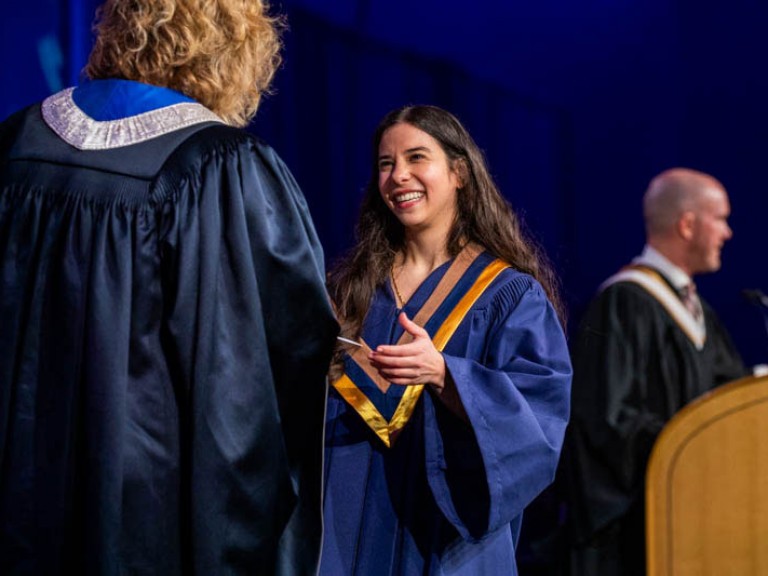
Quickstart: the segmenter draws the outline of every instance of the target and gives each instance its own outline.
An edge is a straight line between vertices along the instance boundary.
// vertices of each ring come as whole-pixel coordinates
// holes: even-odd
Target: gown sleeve
[[[448,373],[455,384],[466,412],[469,424],[454,416],[438,401],[428,396],[425,402],[425,427],[428,479],[436,500],[443,513],[464,538],[478,538],[518,518],[526,506],[553,480],[568,418],[571,371],[566,339],[556,314],[539,284],[525,276],[519,276],[501,289],[495,297],[498,310],[497,317],[473,321],[467,339],[470,353],[456,356],[447,348],[444,356]]]
[[[270,148],[240,131],[219,127],[205,130],[177,154],[158,181],[155,193],[162,208],[161,257],[164,269],[164,343],[175,362],[173,377],[185,434],[181,437],[186,494],[191,506],[188,537],[195,551],[195,573],[276,574],[312,573],[319,553],[321,523],[320,506],[325,379],[337,328],[324,287],[322,252],[302,193],[284,165]]]

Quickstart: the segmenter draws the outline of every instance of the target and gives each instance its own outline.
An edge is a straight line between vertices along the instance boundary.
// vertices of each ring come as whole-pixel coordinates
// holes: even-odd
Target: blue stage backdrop
[[[768,39],[762,32],[768,22],[768,5],[747,0],[732,0],[726,8],[690,0],[623,2],[553,0],[548,3],[479,1],[458,7],[438,0],[373,2],[363,1],[285,0],[275,6],[289,17],[284,64],[276,79],[276,94],[266,100],[252,127],[284,157],[305,192],[330,261],[350,245],[359,199],[369,173],[369,141],[376,123],[386,111],[406,103],[434,103],[450,109],[465,122],[486,154],[500,187],[550,255],[561,276],[573,330],[598,284],[642,249],[641,197],[649,178],[664,168],[682,165],[710,172],[722,180],[732,195],[734,239],[725,247],[723,270],[700,280],[700,291],[719,310],[749,364],[768,361],[768,341],[761,312],[741,298],[742,288],[768,289],[768,271],[757,253],[764,245],[759,215],[765,213],[768,196],[763,193],[762,156],[768,125],[763,103],[768,100],[768,77],[761,72]],[[37,0],[7,3],[1,22],[0,117],[76,82],[90,47],[94,0]]]

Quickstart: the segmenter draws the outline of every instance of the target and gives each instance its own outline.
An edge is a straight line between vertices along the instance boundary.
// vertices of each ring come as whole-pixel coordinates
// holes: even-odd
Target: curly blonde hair
[[[282,47],[280,34],[285,26],[283,18],[269,16],[267,3],[261,0],[108,0],[98,9],[95,23],[96,41],[84,71],[90,79],[117,78],[139,81],[176,90],[196,100],[213,111],[229,124],[244,127],[255,115],[262,95],[269,92],[269,86],[281,60],[280,51]]]

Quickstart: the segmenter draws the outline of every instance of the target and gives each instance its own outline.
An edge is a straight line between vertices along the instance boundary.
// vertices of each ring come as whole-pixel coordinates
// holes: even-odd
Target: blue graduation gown
[[[96,81],[20,112],[0,126],[0,574],[176,575],[181,574],[314,575],[320,550],[322,447],[326,371],[338,329],[324,288],[322,252],[303,197],[287,168],[268,146],[243,131],[222,125],[208,110],[171,91],[126,81]]]
[[[329,395],[326,431],[326,478],[324,508],[324,536],[320,574],[331,576],[458,575],[516,574],[515,549],[524,507],[553,480],[568,417],[571,369],[565,337],[555,313],[539,284],[531,277],[508,268],[499,275],[470,310],[443,351],[448,373],[455,383],[468,417],[468,424],[452,413],[426,387],[409,421],[389,449],[332,387]],[[398,310],[389,287],[382,286],[376,293],[364,325],[363,338],[371,347],[396,342],[403,330],[397,325]],[[412,319],[448,268],[448,262],[430,275],[403,309]],[[391,386],[378,404],[390,414],[403,392],[403,387]]]

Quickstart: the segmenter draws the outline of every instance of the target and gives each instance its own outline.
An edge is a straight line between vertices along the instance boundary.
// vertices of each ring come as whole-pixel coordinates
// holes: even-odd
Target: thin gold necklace
[[[398,287],[397,283],[395,279],[395,275],[394,271],[395,265],[393,260],[393,262],[390,270],[390,274],[392,283],[396,297],[398,306],[400,308],[404,307],[405,301]]]

